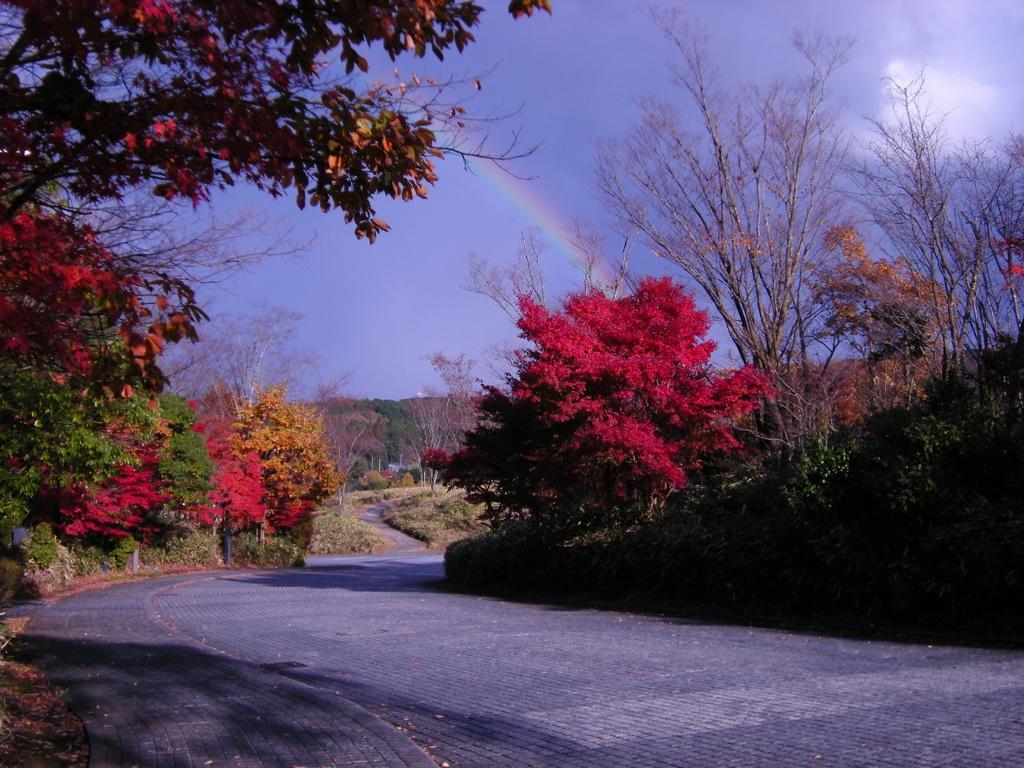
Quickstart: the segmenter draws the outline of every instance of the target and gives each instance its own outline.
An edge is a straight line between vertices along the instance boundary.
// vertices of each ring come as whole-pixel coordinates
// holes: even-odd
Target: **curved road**
[[[591,610],[577,610],[444,593],[435,586],[443,575],[440,555],[419,553],[406,541],[401,552],[369,557],[313,558],[305,570],[227,572],[135,582],[71,597],[33,610],[28,634],[53,682],[68,689],[72,706],[85,719],[93,749],[92,766],[432,766],[717,766],[1024,766],[1024,653],[858,641]]]

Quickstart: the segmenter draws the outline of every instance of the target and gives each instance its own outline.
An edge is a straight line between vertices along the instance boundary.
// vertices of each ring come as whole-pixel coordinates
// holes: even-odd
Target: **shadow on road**
[[[437,592],[444,583],[444,573],[440,558],[432,556],[416,558],[390,559],[385,556],[374,556],[372,562],[345,562],[338,558],[319,564],[312,565],[303,570],[283,570],[233,574],[220,579],[274,587],[343,590],[357,592]]]
[[[316,765],[360,763],[382,748],[381,738],[367,735],[367,721],[376,719],[341,697],[341,681],[323,680],[323,690],[287,681],[278,671],[296,666],[286,661],[261,666],[174,642],[130,642],[108,639],[66,639],[44,630],[26,633],[34,657],[54,684],[68,689],[71,708],[85,720],[90,741],[92,768],[133,765],[156,766],[213,764]]]

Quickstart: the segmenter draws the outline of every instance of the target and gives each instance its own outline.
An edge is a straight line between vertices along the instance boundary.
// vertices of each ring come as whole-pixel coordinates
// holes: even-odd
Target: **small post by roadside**
[[[130,562],[130,571],[132,575],[137,575],[139,570],[139,562],[140,550],[138,546],[136,546],[131,555]]]
[[[230,525],[224,525],[224,566],[231,566],[231,554],[232,532]]]

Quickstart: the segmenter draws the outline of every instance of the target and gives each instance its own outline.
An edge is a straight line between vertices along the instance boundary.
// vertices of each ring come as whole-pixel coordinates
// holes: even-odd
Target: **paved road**
[[[386,553],[390,556],[408,554],[416,554],[426,552],[424,543],[397,530],[384,523],[382,519],[383,512],[390,506],[390,502],[384,502],[368,508],[361,515],[362,520],[372,526],[386,538],[391,540],[392,544]]]
[[[225,573],[134,583],[74,596],[37,612],[29,628],[56,683],[69,688],[74,707],[85,717],[94,748],[93,766],[222,766],[431,765],[426,753],[452,766],[617,766],[1024,766],[1024,653],[847,640],[588,610],[573,610],[443,593],[435,587],[443,572],[439,555],[388,554],[373,557],[315,558],[306,570]]]

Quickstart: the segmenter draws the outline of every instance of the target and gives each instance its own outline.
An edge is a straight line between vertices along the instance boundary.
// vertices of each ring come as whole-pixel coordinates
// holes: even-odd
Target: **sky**
[[[554,14],[513,21],[505,11],[507,0],[481,0],[486,9],[473,45],[438,66],[414,60],[397,61],[402,78],[416,73],[463,77],[487,72],[481,91],[466,104],[471,113],[508,115],[489,126],[491,147],[501,148],[517,130],[522,148],[536,146],[534,153],[510,164],[512,174],[478,161],[469,168],[455,158],[439,163],[440,179],[426,199],[403,204],[381,199],[377,210],[393,227],[372,245],[356,240],[339,212],[298,211],[289,197],[273,201],[248,188],[216,195],[211,202],[219,216],[243,209],[253,211],[296,243],[312,242],[302,255],[266,260],[218,286],[202,288],[200,296],[214,318],[253,315],[283,307],[301,314],[295,341],[322,362],[296,373],[296,389],[347,374],[349,395],[400,399],[439,385],[426,357],[436,352],[478,359],[478,375],[487,379],[487,349],[515,338],[516,330],[506,316],[488,300],[464,290],[471,253],[498,264],[514,259],[523,231],[533,227],[546,241],[547,282],[552,292],[570,291],[580,284],[564,244],[576,221],[607,234],[608,253],[616,255],[622,242],[598,197],[594,177],[595,142],[624,136],[638,120],[641,99],[682,100],[668,74],[674,53],[646,13],[652,3],[629,0],[554,0]],[[853,37],[851,56],[834,83],[850,132],[866,136],[868,118],[886,110],[885,77],[904,80],[924,69],[934,107],[947,115],[951,135],[1004,137],[1010,129],[1024,130],[1024,4],[1016,0],[759,0],[692,0],[653,4],[679,8],[708,29],[712,61],[724,83],[768,82],[800,73],[800,59],[788,41],[794,29]],[[640,245],[633,252],[633,267],[641,274],[672,274]],[[370,75],[385,79],[395,66],[377,55]]]

